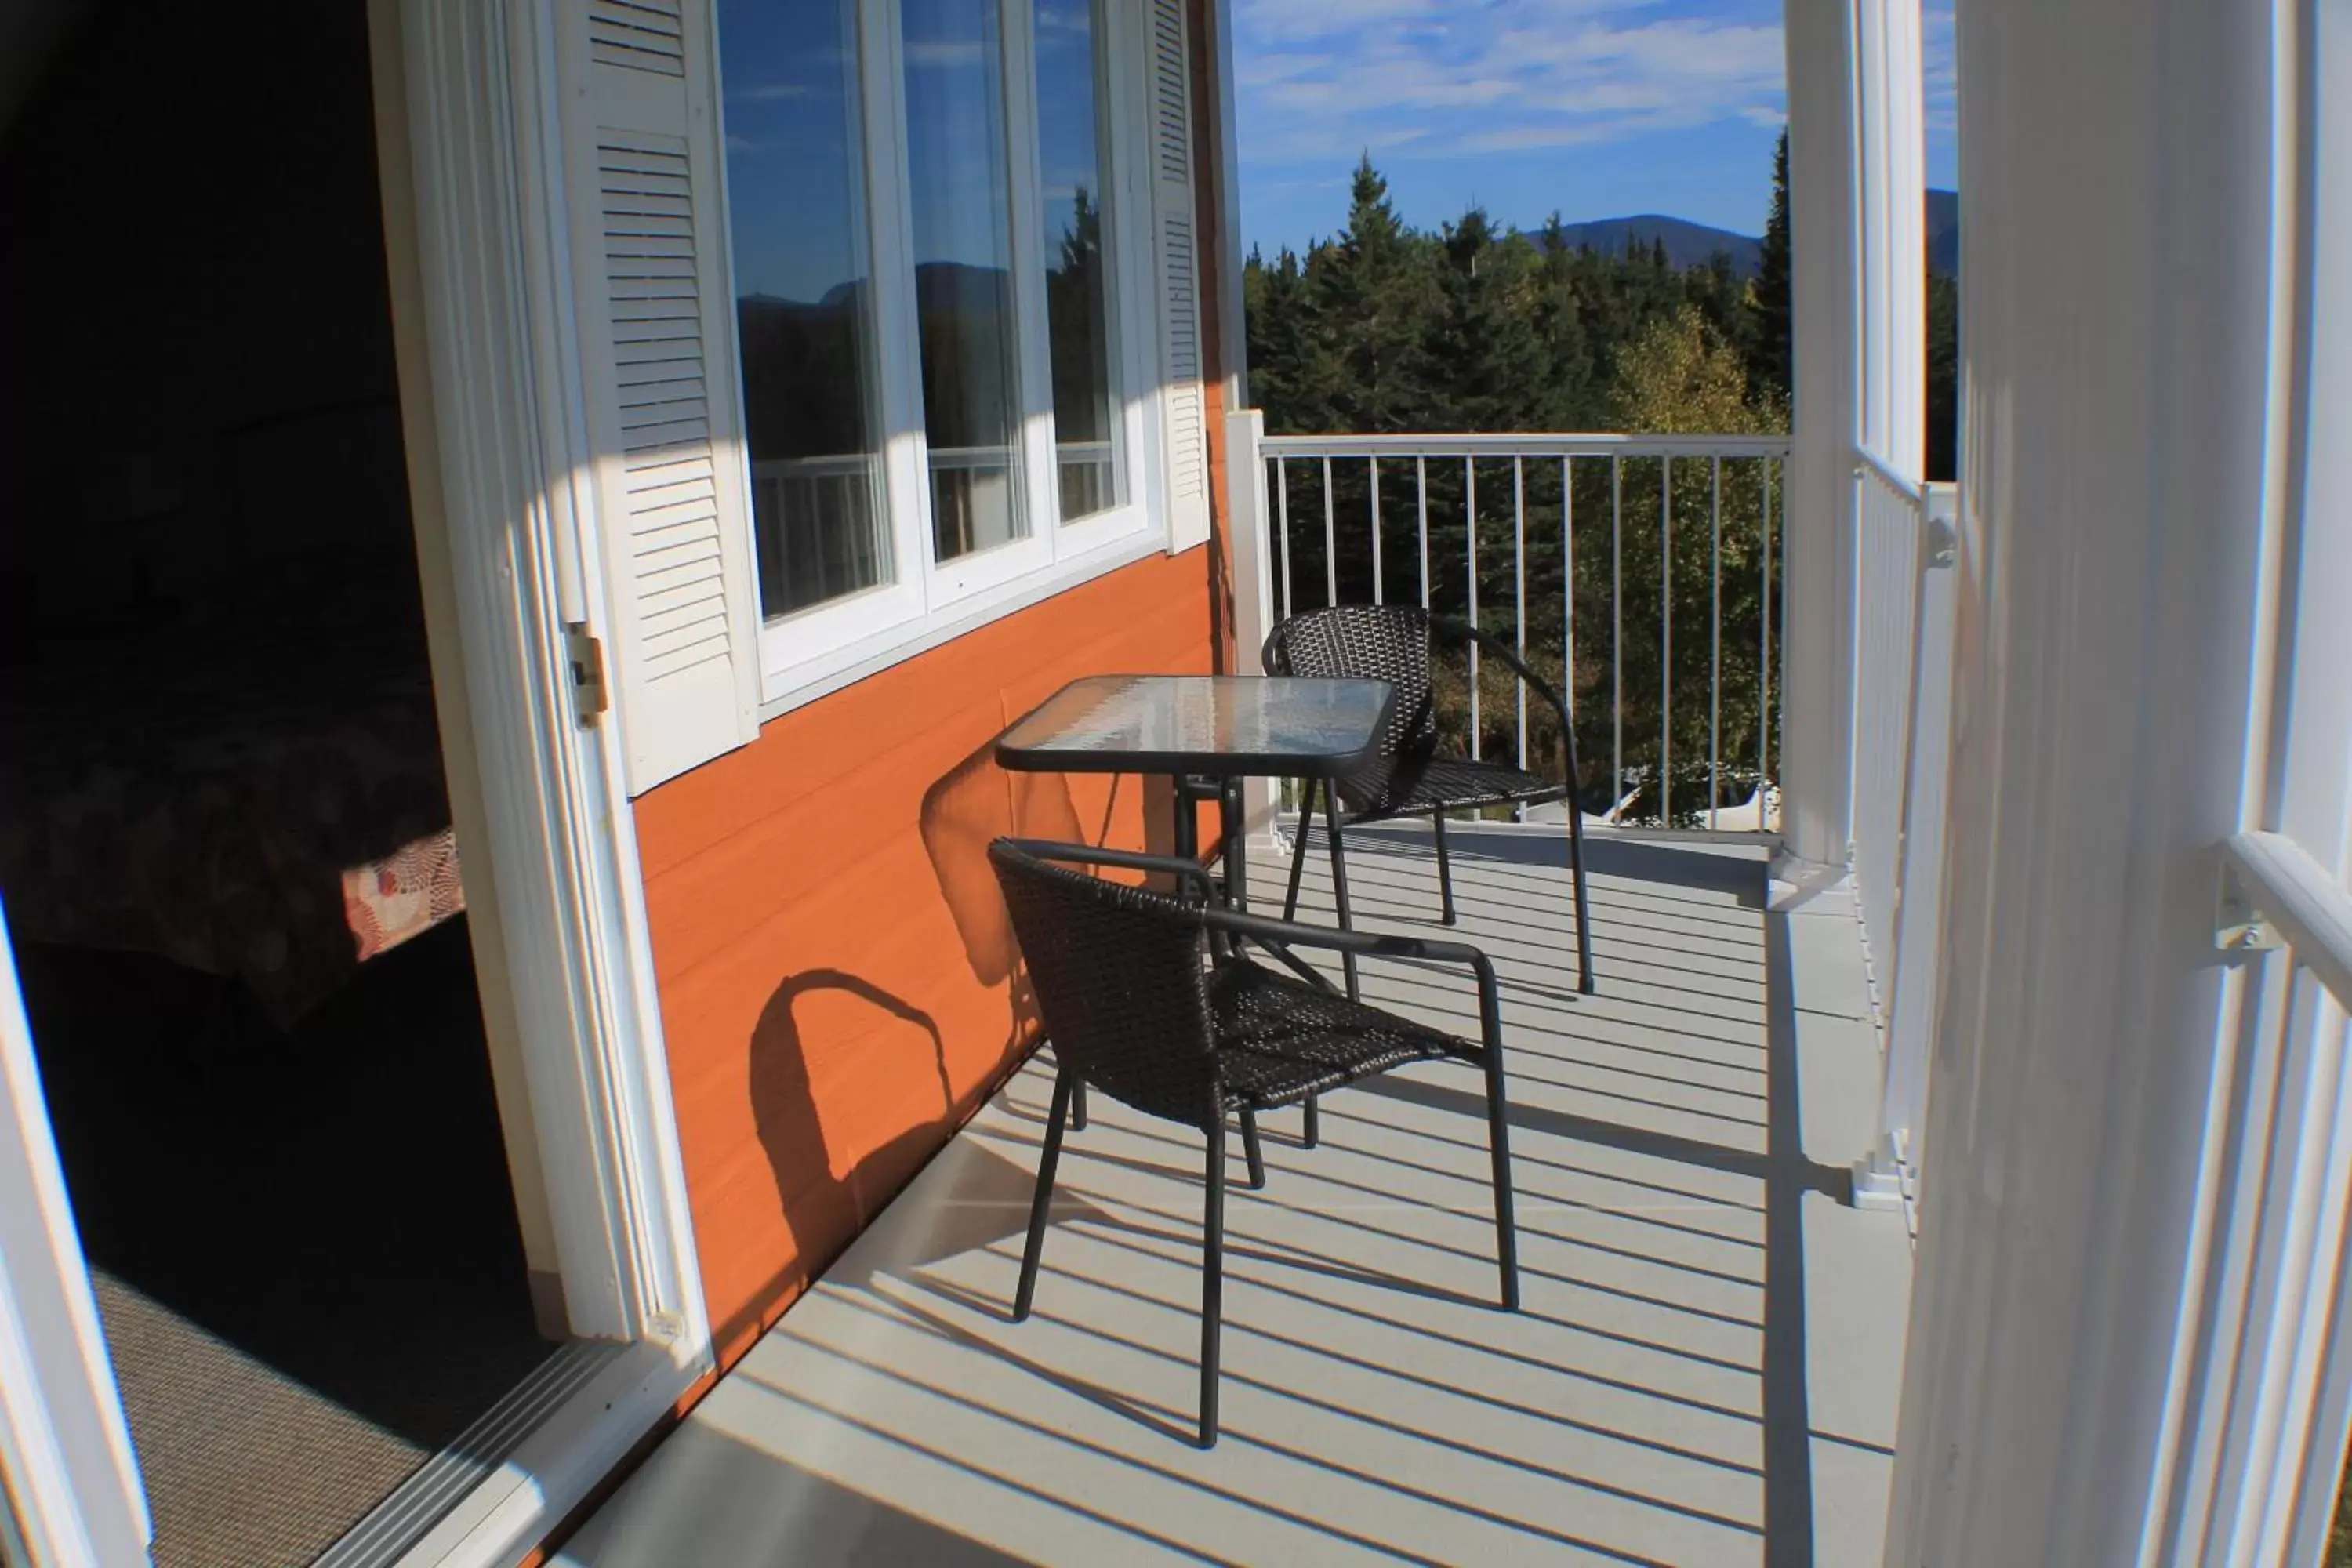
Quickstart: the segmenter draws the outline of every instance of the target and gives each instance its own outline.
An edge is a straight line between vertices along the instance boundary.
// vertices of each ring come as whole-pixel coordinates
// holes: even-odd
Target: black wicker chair
[[[1467,945],[1297,925],[1224,909],[1200,865],[1179,859],[1077,846],[999,838],[990,849],[1058,1069],[1013,1316],[1022,1321],[1031,1310],[1060,1148],[1073,1092],[1083,1083],[1147,1114],[1201,1129],[1207,1138],[1199,1444],[1216,1442],[1226,1121],[1240,1116],[1253,1187],[1265,1184],[1255,1116],[1407,1063],[1450,1057],[1482,1068],[1486,1079],[1502,1307],[1516,1310],[1518,1292],[1496,977],[1487,957]],[[1476,980],[1483,1039],[1476,1045],[1349,1000],[1288,950],[1293,947],[1465,963]],[[1077,864],[1155,871],[1175,879],[1179,897],[1068,869]],[[1279,973],[1242,954],[1242,939],[1253,939],[1297,974]]]
[[[1504,641],[1470,625],[1412,606],[1341,605],[1301,613],[1276,626],[1262,649],[1268,674],[1382,679],[1396,687],[1397,698],[1391,722],[1375,754],[1351,773],[1322,787],[1339,924],[1350,925],[1341,827],[1424,814],[1432,818],[1444,924],[1456,922],[1444,814],[1500,805],[1565,801],[1581,993],[1592,994],[1594,984],[1572,715],[1566,701]],[[1508,765],[1440,754],[1433,709],[1432,652],[1433,644],[1475,648],[1509,668],[1531,693],[1558,715],[1565,742],[1565,778],[1549,780]],[[1302,804],[1284,915],[1295,916],[1317,790],[1310,779]],[[1350,996],[1358,994],[1352,958],[1348,966]]]

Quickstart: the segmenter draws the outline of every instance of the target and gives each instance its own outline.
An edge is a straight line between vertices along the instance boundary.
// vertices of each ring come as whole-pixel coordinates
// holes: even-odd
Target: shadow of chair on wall
[[[762,1008],[751,1041],[748,1090],[754,1122],[797,1257],[739,1319],[720,1328],[721,1343],[772,1320],[782,1301],[814,1280],[945,1143],[978,1093],[994,1089],[993,1079],[959,1095],[940,1026],[929,1012],[862,976],[834,968],[814,968],[783,976]],[[997,1058],[1010,1068],[1036,1039],[1036,1015],[987,848],[995,838],[1011,834],[1066,840],[1088,837],[1061,775],[1008,773],[995,765],[992,738],[934,782],[922,799],[919,831],[972,978],[1006,996],[1006,1032]],[[838,1123],[829,1135],[816,1076],[845,1049],[906,1052],[906,1127],[874,1146],[851,1154]],[[1003,1223],[993,1204],[980,1204],[925,1239],[922,1247],[940,1258],[993,1239]],[[984,1173],[983,1186],[1025,1206],[1031,1177],[1007,1164],[1004,1173]],[[1101,838],[1116,803],[1116,792],[1094,838]],[[834,1106],[835,1116],[856,1115],[856,1108]]]

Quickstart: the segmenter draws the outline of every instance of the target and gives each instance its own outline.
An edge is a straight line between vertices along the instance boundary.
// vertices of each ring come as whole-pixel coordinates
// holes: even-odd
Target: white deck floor
[[[1198,1138],[1095,1097],[1091,1128],[1067,1139],[1034,1319],[1007,1322],[1051,1075],[1034,1062],[944,1152],[568,1546],[559,1561],[586,1568],[684,1564],[1517,1563],[1878,1563],[1910,1261],[1900,1216],[1845,1206],[1846,1165],[1869,1144],[1877,1084],[1854,923],[1834,893],[1804,913],[1766,914],[1762,850],[1608,840],[1592,846],[1599,996],[1578,997],[1558,830],[1456,833],[1462,934],[1494,953],[1504,982],[1525,1306],[1496,1310],[1481,1081],[1471,1068],[1431,1063],[1326,1100],[1320,1149],[1296,1146],[1297,1113],[1269,1119],[1267,1189],[1229,1185],[1223,1440],[1212,1453],[1192,1447],[1201,1190]],[[1360,835],[1348,858],[1359,925],[1433,929],[1436,889],[1423,830]],[[1379,963],[1366,969],[1366,998],[1473,1028],[1469,991],[1448,973]],[[1330,909],[1318,843],[1305,918]],[[1261,907],[1277,868],[1267,856],[1253,868]]]

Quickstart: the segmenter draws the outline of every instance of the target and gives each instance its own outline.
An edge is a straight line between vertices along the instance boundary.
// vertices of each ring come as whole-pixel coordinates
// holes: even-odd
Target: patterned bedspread
[[[280,1025],[292,1022],[347,982],[360,964],[463,910],[464,900],[422,638],[383,639],[382,615],[353,616],[339,626],[330,605],[296,626],[228,616],[153,637],[93,639],[64,657],[50,644],[40,666],[0,671],[0,890],[12,929],[26,939],[158,953],[201,971],[239,978]]]

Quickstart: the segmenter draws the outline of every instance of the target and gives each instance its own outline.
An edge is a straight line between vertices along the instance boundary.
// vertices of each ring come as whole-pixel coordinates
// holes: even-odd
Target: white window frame
[[[1107,131],[1104,240],[1114,286],[1108,360],[1119,408],[1123,502],[1070,524],[1061,521],[1046,312],[1032,0],[998,0],[1003,44],[1020,424],[1015,444],[1024,473],[1018,495],[1027,534],[943,562],[934,558],[931,477],[924,431],[898,0],[855,0],[864,154],[864,241],[874,287],[877,417],[884,431],[879,474],[893,580],[761,624],[761,719],[771,718],[982,624],[1163,549],[1169,534],[1164,509],[1153,505],[1163,470],[1158,409],[1161,379],[1154,296],[1147,41],[1138,6],[1107,0],[1095,43],[1099,73],[1097,113]],[[712,67],[723,106],[724,79],[714,26]],[[730,218],[725,263],[730,297],[735,294]],[[740,341],[730,344],[730,370],[740,386]]]

